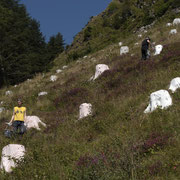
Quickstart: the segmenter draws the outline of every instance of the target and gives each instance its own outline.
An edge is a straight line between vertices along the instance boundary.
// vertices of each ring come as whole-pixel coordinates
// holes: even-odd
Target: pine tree
[[[49,53],[50,57],[50,59],[54,59],[56,56],[64,51],[64,44],[65,46],[63,38],[64,37],[60,34],[62,33],[57,33],[57,35],[53,36],[51,36],[47,46],[47,49]]]
[[[31,18],[28,14],[24,5],[19,4],[19,2],[15,0],[0,0],[0,87],[3,85],[15,84],[23,81],[27,79],[32,77],[36,73],[46,71],[50,68],[50,64],[53,59],[54,58],[50,58],[50,54],[49,54],[46,42],[44,37],[40,30],[40,24],[36,20]],[[55,37],[54,49],[53,53],[56,54],[63,51],[63,39],[60,33]]]

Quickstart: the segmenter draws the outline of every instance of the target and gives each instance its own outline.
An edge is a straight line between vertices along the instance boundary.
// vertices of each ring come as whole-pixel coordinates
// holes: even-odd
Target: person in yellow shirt
[[[18,106],[14,107],[13,114],[11,120],[8,124],[11,125],[12,123],[14,133],[17,133],[23,135],[25,133],[26,129],[25,124],[24,126],[24,121],[26,117],[26,107],[24,107],[22,106],[22,102],[19,98],[18,100]]]

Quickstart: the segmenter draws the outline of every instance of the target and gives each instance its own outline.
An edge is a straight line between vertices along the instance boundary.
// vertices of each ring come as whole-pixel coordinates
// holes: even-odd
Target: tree
[[[49,57],[49,53],[47,49],[47,45],[44,37],[40,30],[40,24],[36,20],[31,18],[26,11],[25,6],[20,4],[17,0],[0,0],[0,60],[0,87],[3,85],[15,84],[23,81],[27,79],[32,77],[36,73],[46,71],[50,68],[50,64],[53,59]],[[59,33],[56,38],[56,42],[60,41],[63,42],[62,37]],[[62,45],[60,50],[62,52]]]
[[[64,51],[64,44],[65,46],[63,38],[64,37],[60,34],[62,33],[57,33],[57,35],[53,36],[51,36],[49,41],[47,45],[47,50],[49,54],[50,59],[54,59],[56,56]]]

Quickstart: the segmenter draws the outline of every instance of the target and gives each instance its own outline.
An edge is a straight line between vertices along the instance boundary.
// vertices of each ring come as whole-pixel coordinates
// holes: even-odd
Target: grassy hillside
[[[68,68],[61,73],[57,74],[58,78],[57,82],[49,82],[50,75],[55,74],[55,70],[61,68],[66,61],[67,54],[62,55],[56,59],[55,66],[52,71],[46,74],[40,74],[30,81],[27,81],[15,87],[4,88],[0,90],[0,101],[4,101],[3,106],[7,109],[0,116],[0,128],[2,133],[0,135],[0,150],[6,145],[10,143],[16,143],[23,144],[27,150],[24,162],[10,174],[0,173],[0,179],[20,180],[29,179],[74,180],[87,180],[91,179],[96,180],[130,180],[150,180],[154,179],[159,180],[180,179],[180,160],[179,156],[180,140],[180,123],[179,119],[180,113],[179,109],[180,105],[180,90],[171,95],[173,99],[173,105],[165,110],[157,110],[152,113],[148,114],[143,113],[148,104],[150,93],[162,89],[168,89],[169,84],[172,79],[179,76],[180,61],[180,35],[169,35],[170,29],[175,27],[166,27],[167,22],[172,21],[172,17],[180,17],[180,14],[173,13],[159,20],[147,33],[143,33],[143,38],[138,38],[138,33],[132,33],[127,37],[120,40],[131,48],[129,55],[119,56],[119,43],[114,43],[94,53],[92,53],[85,58],[79,58],[77,62],[73,61],[68,64]],[[37,115],[47,124],[47,128],[42,128],[42,131],[31,130],[26,133],[23,138],[11,139],[6,139],[3,135],[5,124],[11,118],[13,105],[15,107],[18,96],[24,99],[24,104],[27,108],[27,115]],[[163,52],[158,56],[154,56],[148,61],[140,61],[140,45],[135,46],[134,43],[140,43],[148,34],[156,43],[164,46]],[[78,120],[79,110],[79,105],[86,102],[92,104],[93,108],[93,115],[82,120]],[[89,80],[95,71],[95,66],[100,63],[105,63],[110,67],[110,71],[105,72],[100,78],[93,82]],[[37,94],[42,91],[47,91],[48,95],[40,97]],[[9,96],[5,96],[6,90],[12,90],[13,94]],[[180,27],[176,27],[179,33]]]
[[[155,22],[160,20],[165,15],[169,18],[173,19],[175,14],[168,13],[180,6],[180,0],[154,0],[152,3],[152,0],[113,0],[109,5],[106,10],[97,16],[92,16],[87,24],[75,37],[73,42],[67,50],[68,62],[75,60],[88,54],[93,53],[113,43],[116,43],[122,39],[126,39],[131,34],[138,31],[142,27],[146,27],[147,29],[149,25]]]

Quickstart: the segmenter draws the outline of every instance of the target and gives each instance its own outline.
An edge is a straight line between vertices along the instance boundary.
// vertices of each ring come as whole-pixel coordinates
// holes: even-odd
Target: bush
[[[70,62],[73,60],[75,60],[79,58],[80,56],[78,52],[76,51],[71,52],[69,55],[68,53],[68,57],[67,61]]]
[[[179,7],[180,5],[180,1],[178,0],[174,0],[172,3],[172,7],[175,8]]]
[[[157,17],[160,17],[164,15],[168,9],[170,4],[170,2],[168,2],[164,3],[163,0],[161,0],[157,2],[154,9],[155,13],[156,18]]]
[[[108,12],[107,15],[112,15],[115,11],[119,9],[119,7],[117,3],[114,2],[110,3],[110,4],[108,8]]]
[[[88,41],[90,39],[92,34],[91,35],[92,31],[92,27],[87,27],[84,32],[84,41]]]

